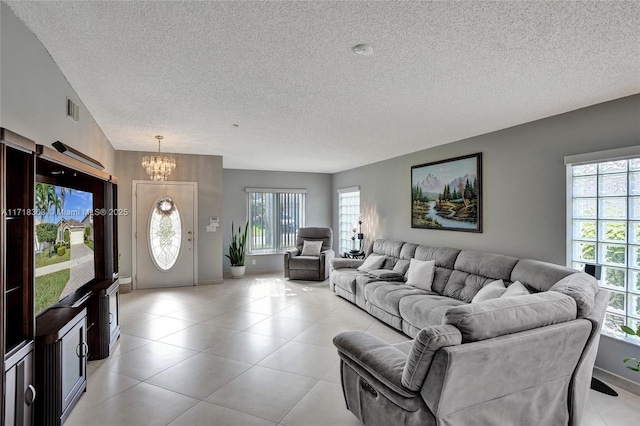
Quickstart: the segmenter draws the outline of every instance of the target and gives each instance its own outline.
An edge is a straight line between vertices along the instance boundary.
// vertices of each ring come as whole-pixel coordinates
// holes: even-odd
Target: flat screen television
[[[53,184],[38,182],[35,188],[34,222],[35,226],[35,311],[37,315],[57,304],[66,299],[73,303],[71,299],[79,297],[77,291],[95,278],[94,225],[94,195],[88,191]]]

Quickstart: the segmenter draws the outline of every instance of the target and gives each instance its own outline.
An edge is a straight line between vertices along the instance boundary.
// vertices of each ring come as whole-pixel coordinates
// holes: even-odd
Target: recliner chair
[[[332,249],[332,240],[333,234],[331,228],[315,227],[308,227],[304,228],[299,228],[296,239],[296,249],[285,252],[284,257],[284,262],[285,278],[297,280],[312,280],[323,281],[329,277],[329,260],[335,257],[335,253]],[[321,247],[310,247],[314,244],[307,244],[307,250],[311,253],[303,253],[305,246],[305,241],[312,242],[322,242]],[[315,248],[317,250],[308,250]]]

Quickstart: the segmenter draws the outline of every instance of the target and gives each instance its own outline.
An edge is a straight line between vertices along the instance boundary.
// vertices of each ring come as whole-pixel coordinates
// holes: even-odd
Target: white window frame
[[[339,245],[339,253],[348,252],[353,249],[354,242],[351,238],[358,235],[354,235],[353,228],[358,225],[358,221],[361,220],[361,210],[360,187],[358,186],[338,189],[338,233],[337,238]],[[349,205],[343,206],[341,202],[342,198],[356,193],[357,193],[357,212],[343,212],[342,209],[354,209],[355,202]],[[348,216],[348,220],[344,220],[344,216]],[[358,245],[360,241],[356,240],[356,245]]]
[[[631,193],[631,176],[636,176],[640,171],[627,168],[627,172],[619,172],[618,174],[627,173],[627,191],[625,196],[616,196],[611,198],[626,198],[626,207],[627,213],[625,219],[607,219],[601,211],[601,201],[609,197],[600,194],[599,187],[602,176],[607,177],[598,167],[596,173],[586,175],[587,178],[595,178],[596,189],[595,196],[574,196],[573,166],[594,165],[622,160],[640,160],[640,147],[630,147],[619,149],[564,157],[567,173],[567,230],[566,261],[568,266],[577,269],[583,269],[586,262],[602,266],[600,285],[618,295],[624,295],[624,310],[617,310],[608,305],[603,333],[611,337],[628,341],[640,346],[640,339],[626,335],[615,324],[614,317],[633,328],[640,326],[640,315],[637,310],[640,305],[640,287],[632,281],[634,277],[640,277],[640,262],[631,259],[633,254],[640,256],[640,242],[632,232],[640,232],[640,215],[636,210],[640,196],[638,192]],[[594,218],[574,218],[574,200],[596,199],[596,212]],[[624,246],[626,257],[624,265],[608,263],[605,258],[605,247],[613,245]],[[610,241],[603,234],[605,223],[624,225],[626,230],[624,242]],[[624,271],[625,277],[624,288],[608,285],[606,274],[615,270]],[[583,238],[579,235],[574,235],[574,231],[580,224],[595,222],[595,238]],[[594,261],[581,260],[576,248],[578,244],[595,245]]]
[[[247,195],[247,216],[249,224],[247,253],[251,255],[278,254],[286,251],[295,248],[297,229],[306,225],[306,199],[307,189],[279,188],[245,188]],[[264,238],[271,241],[268,247],[255,247],[259,238],[254,232],[254,219],[252,215],[252,194],[262,194],[273,197],[271,204],[267,209],[271,218],[268,225],[272,230],[270,234]],[[294,223],[289,230],[284,230],[292,219]],[[290,209],[295,205],[295,211]],[[287,219],[283,218],[286,213]]]

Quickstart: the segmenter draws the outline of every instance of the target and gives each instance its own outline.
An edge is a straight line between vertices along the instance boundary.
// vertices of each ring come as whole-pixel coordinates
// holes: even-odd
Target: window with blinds
[[[601,265],[601,274],[600,285],[612,291],[606,314],[604,329],[620,336],[620,325],[627,325],[635,330],[640,326],[640,156],[633,158],[618,159],[609,161],[594,161],[569,165],[568,177],[569,193],[567,209],[570,217],[568,228],[570,239],[568,246],[568,258],[573,268],[583,270],[585,263]]]
[[[306,190],[266,190],[247,188],[248,195],[249,225],[249,245],[248,252],[252,254],[266,254],[282,252],[295,247],[297,229],[305,226],[305,210]]]
[[[354,235],[353,229],[357,226],[360,219],[360,191],[358,187],[338,189],[338,204],[339,226],[339,247],[340,253],[360,248],[353,245],[359,245],[359,240],[351,240]]]

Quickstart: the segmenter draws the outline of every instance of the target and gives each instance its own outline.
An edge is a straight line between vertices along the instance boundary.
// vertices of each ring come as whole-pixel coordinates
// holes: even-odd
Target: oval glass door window
[[[166,271],[172,268],[177,261],[180,253],[181,245],[182,227],[180,215],[177,207],[172,197],[164,196],[155,203],[152,208],[149,223],[149,248],[151,257],[156,267],[162,271]]]

